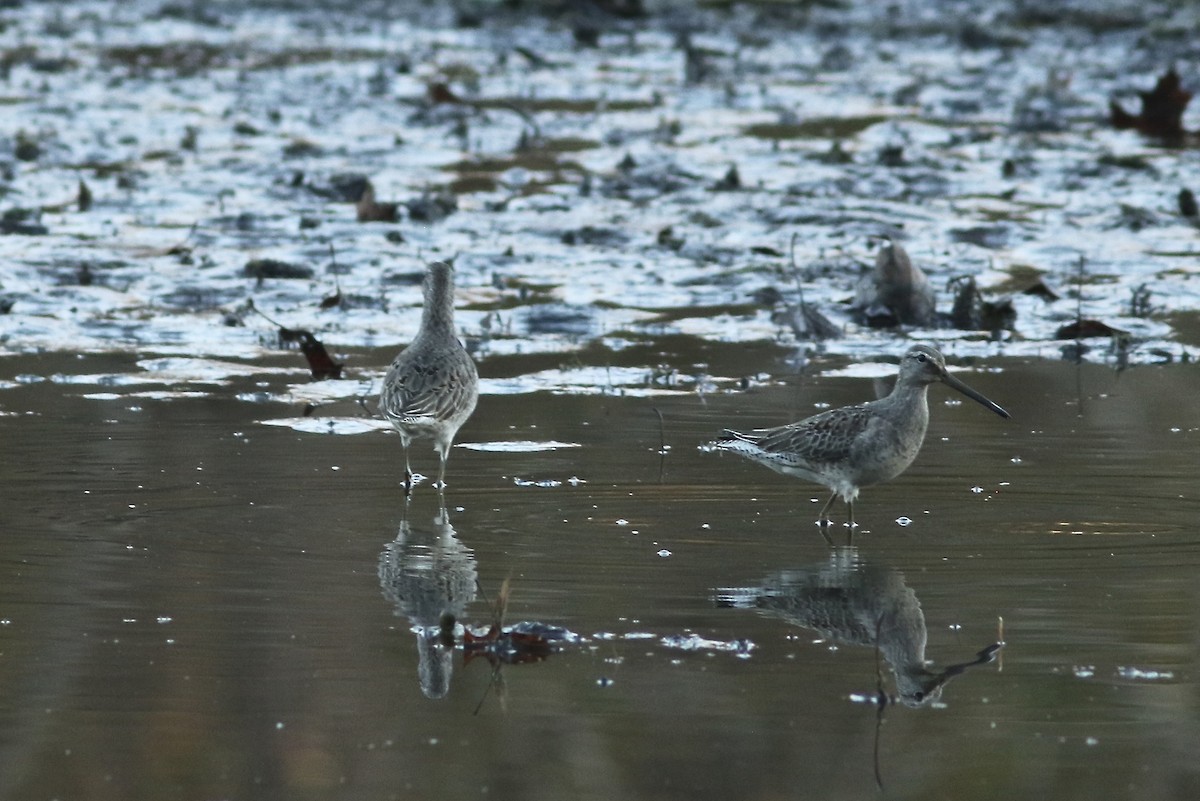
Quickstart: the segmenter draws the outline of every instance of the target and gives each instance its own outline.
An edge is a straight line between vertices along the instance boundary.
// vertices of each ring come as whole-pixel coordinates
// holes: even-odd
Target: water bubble
[[[912,520],[906,516],[902,516],[897,518],[895,522],[902,527],[906,527],[912,524]]]
[[[664,548],[665,549],[660,549],[657,553],[658,556],[664,558],[670,557],[673,553],[669,550]]]

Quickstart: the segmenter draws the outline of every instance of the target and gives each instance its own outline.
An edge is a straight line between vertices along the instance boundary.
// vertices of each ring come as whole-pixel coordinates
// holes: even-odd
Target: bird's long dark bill
[[[947,373],[943,377],[943,382],[954,389],[972,399],[1004,418],[1011,418],[1010,414],[1000,406],[953,376]]]

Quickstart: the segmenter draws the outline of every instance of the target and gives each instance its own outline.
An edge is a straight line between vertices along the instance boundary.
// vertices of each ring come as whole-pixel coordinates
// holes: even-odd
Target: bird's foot
[[[410,494],[416,485],[426,480],[426,476],[419,473],[411,472],[406,470],[403,484],[406,494]]]

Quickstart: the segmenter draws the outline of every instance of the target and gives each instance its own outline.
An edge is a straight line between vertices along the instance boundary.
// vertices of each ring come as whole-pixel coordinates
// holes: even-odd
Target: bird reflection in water
[[[396,538],[384,546],[379,558],[378,573],[383,596],[395,606],[396,614],[407,618],[418,640],[418,679],[423,693],[430,699],[444,699],[450,688],[456,647],[462,646],[464,667],[477,657],[485,660],[493,667],[490,685],[503,703],[502,666],[540,662],[566,645],[580,642],[578,635],[563,627],[537,622],[523,621],[507,626],[504,621],[510,595],[510,582],[506,579],[491,610],[491,620],[484,627],[461,623],[467,608],[482,592],[479,587],[477,564],[474,554],[458,537],[443,504],[430,525],[413,524],[408,501]]]
[[[440,699],[448,694],[452,674],[455,643],[454,622],[475,598],[478,584],[476,559],[473,552],[458,537],[450,521],[448,510],[443,505],[429,525],[412,524],[407,506],[395,540],[385,545],[379,557],[378,574],[383,596],[394,605],[397,616],[407,617],[416,635],[419,655],[418,673],[421,690],[429,699]]]
[[[873,647],[891,669],[895,680],[896,701],[910,707],[926,706],[938,700],[946,683],[972,666],[992,662],[1004,643],[1000,640],[980,650],[972,660],[935,670],[925,658],[927,631],[924,615],[914,591],[906,585],[902,572],[860,560],[856,547],[833,548],[828,562],[805,568],[776,571],[756,586],[716,590],[718,606],[754,609],[811,630],[836,643]],[[877,700],[882,708],[892,701],[883,691],[881,678]]]

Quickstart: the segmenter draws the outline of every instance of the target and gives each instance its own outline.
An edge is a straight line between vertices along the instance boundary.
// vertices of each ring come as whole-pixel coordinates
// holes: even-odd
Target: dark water
[[[450,462],[449,529],[427,484],[404,503],[398,441],[387,435],[321,436],[258,423],[296,410],[237,399],[237,383],[192,399],[82,398],[97,388],[34,380],[34,376],[115,370],[113,357],[26,357],[4,359],[0,380],[27,377],[2,397],[4,532],[0,542],[0,798],[864,798],[1192,798],[1200,790],[1197,637],[1200,536],[1196,531],[1197,375],[1190,365],[1112,372],[1051,362],[996,362],[1004,371],[967,377],[1014,414],[1005,422],[934,387],[931,432],[917,464],[896,482],[863,491],[854,550],[826,547],[812,523],[823,491],[695,446],[732,419],[763,425],[872,394],[867,380],[820,379],[743,394],[710,396],[485,396],[460,441],[558,440],[583,447],[526,454],[456,449]],[[578,634],[542,661],[502,665],[417,643],[439,591],[460,620],[482,634],[504,579],[510,579],[506,623],[536,622]],[[968,661],[1000,635],[1006,644],[995,662],[967,668],[919,705],[910,691],[922,677]],[[877,688],[910,703],[875,706]],[[421,649],[433,653],[433,668],[419,670]]]

